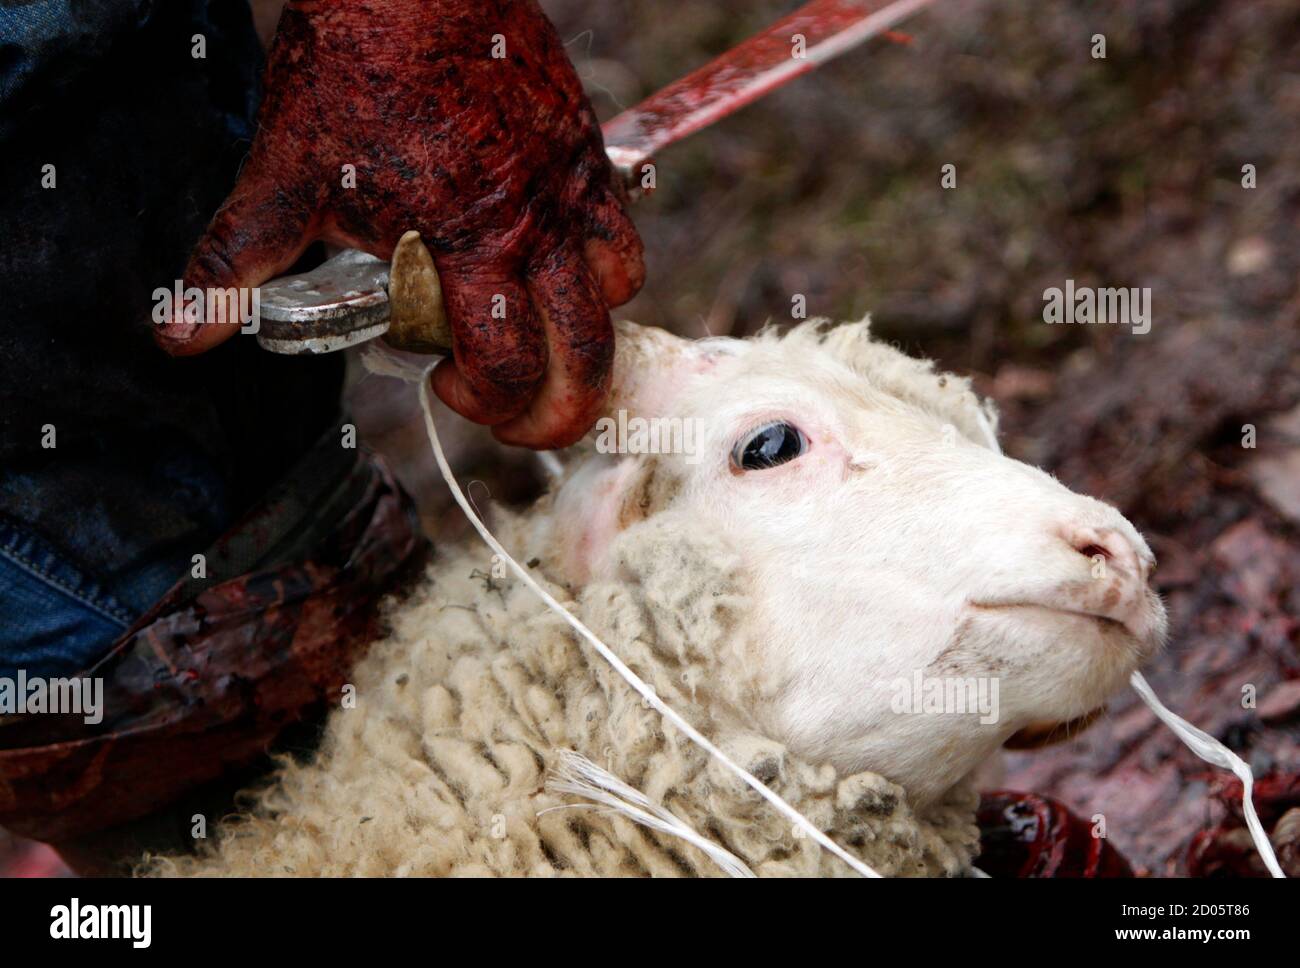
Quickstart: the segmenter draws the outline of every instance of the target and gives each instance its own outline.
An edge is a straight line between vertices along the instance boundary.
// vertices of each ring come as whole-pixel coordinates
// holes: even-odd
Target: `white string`
[[[701,850],[729,875],[738,878],[755,878],[753,871],[731,852],[700,835],[683,820],[673,814],[664,807],[575,751],[558,750],[558,762],[546,784],[546,789],[554,793],[580,796],[597,802],[582,804],[563,804],[539,810],[538,817],[555,810],[578,809],[595,809],[605,813],[621,814],[639,824],[686,841]]]
[[[487,545],[507,563],[518,578],[598,652],[644,700],[695,743],[720,762],[797,826],[863,876],[875,878],[881,875],[840,847],[797,810],[745,769],[737,764],[670,707],[603,642],[549,593],[510,555],[485,526],[464,495],[444,455],[435,426],[430,395],[432,364],[422,370],[419,379],[419,397],[429,440],[440,471],[458,505]],[[386,360],[375,351],[362,358],[372,371],[407,379],[414,370],[409,365],[390,359]]]
[[[1192,725],[1164,706],[1140,672],[1134,671],[1130,678],[1131,687],[1163,723],[1199,757],[1207,762],[1232,771],[1243,783],[1243,811],[1249,831],[1256,848],[1273,878],[1286,878],[1277,860],[1270,842],[1256,814],[1252,796],[1254,778],[1249,766],[1228,748],[1208,734]],[[987,435],[991,448],[997,453],[1002,453],[991,423],[981,409],[978,418],[981,428]]]
[[[1286,878],[1277,860],[1270,842],[1257,816],[1252,799],[1253,775],[1249,766],[1237,755],[1213,737],[1184,720],[1163,705],[1140,672],[1135,671],[1130,678],[1130,683],[1139,696],[1166,725],[1202,760],[1231,771],[1243,782],[1243,813],[1254,844],[1269,871],[1274,878]]]

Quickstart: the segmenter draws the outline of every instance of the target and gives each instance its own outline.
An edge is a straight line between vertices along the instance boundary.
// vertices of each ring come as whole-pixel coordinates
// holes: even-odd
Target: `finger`
[[[549,360],[544,380],[527,410],[517,417],[494,428],[494,435],[503,442],[541,449],[554,449],[574,443],[587,431],[598,416],[609,390],[614,344],[613,330],[597,284],[576,247],[564,243],[529,267],[529,288],[549,345]]]
[[[173,307],[170,319],[155,329],[156,342],[172,355],[191,355],[209,350],[239,331],[242,320],[221,310],[231,303],[213,296],[217,290],[251,290],[291,267],[310,242],[314,210],[313,201],[281,185],[268,165],[250,159],[232,192],[214,218],[192,252],[184,274],[183,285],[187,291],[197,290],[202,294],[201,305]],[[248,305],[247,299],[236,304]]]
[[[515,416],[525,409],[544,378],[547,356],[546,343],[525,286],[519,281],[504,274],[486,279],[481,272],[468,276],[452,267],[441,273],[444,298],[452,333],[453,359],[441,362],[433,373],[433,388],[438,397],[457,413],[479,424],[495,424]]]
[[[584,248],[585,259],[599,285],[606,304],[611,307],[622,305],[633,297],[642,286],[645,276],[642,243],[635,227],[627,213],[624,203],[609,188],[602,188],[587,209],[587,238]]]

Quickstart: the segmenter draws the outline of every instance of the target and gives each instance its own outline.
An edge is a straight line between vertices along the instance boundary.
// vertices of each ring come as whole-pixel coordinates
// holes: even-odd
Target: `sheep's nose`
[[[1089,560],[1087,580],[1069,580],[1059,591],[1073,609],[1121,623],[1135,636],[1142,640],[1151,637],[1162,621],[1160,608],[1153,600],[1147,586],[1148,578],[1154,566],[1154,558],[1141,540],[1117,527],[1077,525],[1064,529],[1062,536],[1076,553]]]
[[[1145,586],[1154,561],[1147,549],[1139,550],[1129,538],[1117,529],[1076,526],[1067,530],[1065,538],[1077,552],[1100,566],[1102,571],[1111,568]]]

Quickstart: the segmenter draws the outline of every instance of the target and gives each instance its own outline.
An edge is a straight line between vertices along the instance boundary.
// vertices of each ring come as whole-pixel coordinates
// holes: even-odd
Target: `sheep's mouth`
[[[977,602],[973,601],[968,604],[973,608],[984,611],[1005,610],[1033,610],[1090,621],[1104,630],[1116,630],[1131,636],[1131,632],[1123,622],[1103,615],[1039,602]]]
[[[1031,724],[1019,730],[1006,740],[1003,745],[1006,749],[1019,750],[1038,749],[1073,738],[1083,732],[1105,712],[1106,707],[1102,706],[1082,716],[1063,722],[1048,721]]]

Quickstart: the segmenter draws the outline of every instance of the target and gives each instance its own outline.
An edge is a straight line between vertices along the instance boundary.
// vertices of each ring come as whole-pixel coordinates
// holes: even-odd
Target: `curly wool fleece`
[[[853,872],[677,731],[518,580],[491,578],[487,550],[462,546],[440,556],[419,591],[390,607],[391,635],[376,644],[355,671],[356,705],[333,712],[319,753],[311,763],[285,762],[246,814],[223,823],[212,846],[196,857],[152,858],[151,873],[202,875],[529,875],[718,875],[721,869],[705,853],[682,841],[546,789],[559,750],[574,749],[686,821],[695,831],[737,855],[759,876],[845,875]],[[963,786],[918,817],[901,788],[874,774],[838,775],[832,767],[801,761],[755,728],[746,714],[772,689],[733,630],[746,603],[737,563],[698,527],[667,512],[623,532],[616,548],[625,582],[591,583],[576,599],[555,583],[543,582],[669,704],[850,852],[886,876],[955,876],[966,872],[978,846],[974,792]],[[527,547],[528,538],[518,520],[500,529],[507,547]],[[533,573],[541,579],[546,564],[534,562]]]

